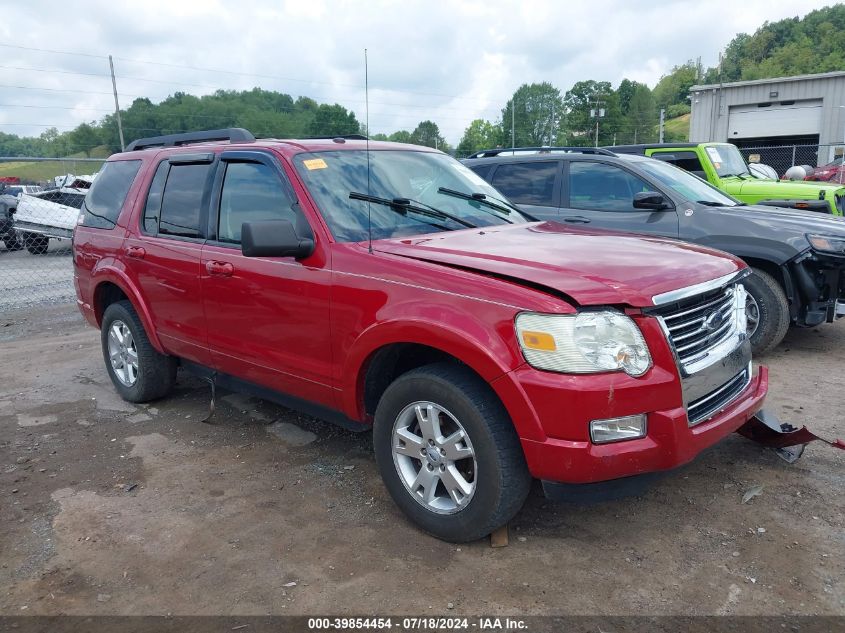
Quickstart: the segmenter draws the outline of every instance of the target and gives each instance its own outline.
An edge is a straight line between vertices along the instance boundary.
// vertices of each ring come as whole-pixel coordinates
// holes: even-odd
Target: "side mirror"
[[[298,236],[294,227],[289,220],[264,220],[262,221],[246,222],[242,224],[241,239],[242,252],[245,257],[293,257],[297,259],[302,259],[312,254],[315,246],[314,240],[309,237],[305,238]]]
[[[633,207],[637,209],[652,210],[657,211],[667,209],[669,205],[662,194],[654,191],[648,191],[635,193],[633,199]]]

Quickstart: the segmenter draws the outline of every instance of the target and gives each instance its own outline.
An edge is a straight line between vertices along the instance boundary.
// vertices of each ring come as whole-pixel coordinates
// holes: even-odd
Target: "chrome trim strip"
[[[710,420],[732,404],[742,395],[751,383],[753,378],[752,368],[752,364],[750,361],[746,369],[720,388],[688,407],[688,426],[693,427]],[[711,410],[699,417],[691,418],[689,414],[691,409],[696,408],[733,387],[735,388],[739,377],[745,378],[742,382],[742,387],[727,401],[718,405],[716,409]]]
[[[656,295],[652,297],[653,305],[658,306],[679,301],[683,299],[708,292],[717,289],[722,286],[738,281],[751,274],[750,267],[743,270],[720,277],[706,282]]]

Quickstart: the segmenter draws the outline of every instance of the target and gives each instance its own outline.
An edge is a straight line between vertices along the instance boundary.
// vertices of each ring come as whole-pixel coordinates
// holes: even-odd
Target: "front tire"
[[[142,403],[163,397],[171,391],[176,379],[177,363],[174,357],[161,354],[153,347],[133,306],[129,301],[119,301],[109,305],[104,312],[101,328],[101,342],[104,359],[109,376],[121,397],[129,402]]]
[[[768,273],[758,268],[752,268],[752,274],[742,281],[748,294],[748,299],[746,305],[746,314],[749,326],[748,330],[753,355],[761,355],[767,353],[777,346],[783,340],[791,321],[788,301],[784,292],[779,283]]]
[[[390,495],[403,512],[419,527],[438,538],[453,542],[465,542],[482,538],[508,522],[521,508],[529,491],[531,480],[518,437],[509,416],[489,385],[467,368],[451,363],[438,363],[416,369],[402,375],[387,388],[377,407],[373,432],[375,455],[380,473]]]

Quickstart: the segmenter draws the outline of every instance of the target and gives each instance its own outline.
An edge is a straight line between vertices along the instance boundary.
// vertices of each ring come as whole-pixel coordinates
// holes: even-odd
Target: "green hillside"
[[[686,141],[689,139],[690,121],[691,115],[688,113],[672,119],[665,120],[665,133],[664,137],[666,141]]]
[[[57,176],[69,173],[75,174],[94,174],[102,167],[102,162],[81,161],[77,162],[58,161],[28,162],[8,162],[0,163],[0,177],[19,177],[23,183],[40,183]],[[89,151],[91,158],[105,158],[111,154],[106,146],[98,146]],[[67,158],[85,158],[83,151],[69,156]]]

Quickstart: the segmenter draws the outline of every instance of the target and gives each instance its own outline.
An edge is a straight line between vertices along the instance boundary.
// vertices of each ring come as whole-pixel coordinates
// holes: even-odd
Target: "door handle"
[[[564,222],[569,223],[577,224],[578,223],[583,224],[587,224],[591,222],[591,220],[582,216],[572,216],[564,218]]]
[[[137,246],[131,246],[126,249],[127,256],[131,258],[142,259],[145,257],[146,253],[145,249],[141,247]]]
[[[234,267],[230,262],[214,261],[208,261],[206,264],[206,269],[209,274],[213,276],[231,277],[234,272]]]

